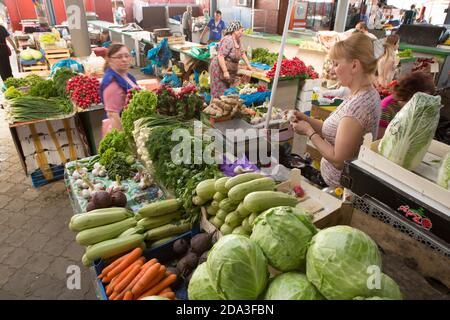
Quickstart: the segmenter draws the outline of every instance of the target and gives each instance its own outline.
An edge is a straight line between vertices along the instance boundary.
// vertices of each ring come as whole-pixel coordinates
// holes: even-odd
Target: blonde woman
[[[384,45],[384,53],[382,57],[378,60],[377,69],[378,76],[377,77],[377,84],[383,87],[387,87],[392,81],[394,77],[395,71],[399,61],[396,55],[396,52],[399,46],[399,35],[391,35],[386,38]]]
[[[372,40],[364,34],[356,33],[347,39],[336,43],[330,51],[330,57],[333,62],[332,72],[335,73],[341,85],[350,89],[350,95],[344,99],[343,103],[323,122],[309,117],[300,112],[295,111],[291,122],[295,131],[300,134],[308,136],[322,156],[321,165],[321,173],[324,180],[330,187],[340,186],[340,179],[345,161],[355,158],[366,134],[371,133],[373,137],[377,137],[378,126],[380,118],[380,96],[372,84],[378,61],[375,59]]]

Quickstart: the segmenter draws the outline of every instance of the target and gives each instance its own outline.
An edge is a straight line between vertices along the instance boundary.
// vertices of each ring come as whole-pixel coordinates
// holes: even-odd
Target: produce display
[[[73,112],[73,105],[66,99],[53,97],[47,99],[47,98],[31,96],[19,96],[8,101],[10,105],[8,112],[9,117],[13,123],[18,122],[24,122],[36,120],[56,118],[67,115]]]
[[[444,188],[450,190],[450,152],[446,154],[446,155],[442,160],[439,170],[438,174],[437,183],[438,184]]]
[[[175,93],[174,89],[167,86],[161,86],[156,92],[158,96],[158,101],[156,111],[158,114],[168,116],[175,116],[180,119],[187,120],[195,118],[199,118],[204,102],[202,98],[197,93],[196,85],[188,84]]]
[[[239,99],[239,95],[230,95],[228,96],[221,96],[219,100],[219,98],[214,98],[211,102],[209,106],[203,110],[203,114],[204,113],[216,118],[226,117],[230,117],[232,118],[239,114],[243,108],[243,101]]]
[[[87,109],[89,107],[93,104],[97,104],[101,102],[101,99],[99,95],[99,88],[100,84],[97,78],[85,75],[77,75],[72,77],[67,81],[66,90],[69,95],[71,100],[79,107],[83,109]]]
[[[399,51],[397,54],[398,57],[401,58],[411,58],[413,57],[413,53],[411,49],[404,49],[406,50]]]
[[[313,66],[306,66],[304,62],[295,56],[293,59],[283,59],[280,72],[280,77],[291,77],[302,76],[306,79],[318,79],[318,74],[314,70]],[[268,78],[274,78],[277,64],[276,61],[273,66],[266,74]]]
[[[264,48],[257,48],[252,50],[252,56],[251,54],[252,60],[251,58],[252,62],[256,62],[265,64],[270,66],[274,65],[277,61],[278,57],[278,53],[272,53],[268,50]],[[284,55],[282,59],[285,59]]]
[[[58,40],[59,40],[55,33],[44,33],[39,36],[39,42],[45,44],[50,45],[48,44],[53,44]]]
[[[77,75],[77,73],[68,68],[63,67],[56,70],[52,78],[54,83],[54,85],[59,96],[64,97],[68,97],[67,90],[66,92],[67,83],[71,78]]]
[[[48,98],[55,97],[59,96],[57,89],[53,81],[54,80],[43,80],[30,88],[29,92],[28,90],[28,95],[36,97],[40,97],[48,99]]]
[[[252,94],[258,92],[266,92],[268,88],[262,85],[257,85],[248,83],[246,84],[242,84],[237,87],[237,88],[239,91],[239,95],[245,95]]]
[[[27,49],[21,51],[19,55],[21,60],[26,61],[38,61],[42,59],[43,57],[43,55],[41,51],[32,49],[31,48],[27,48]]]
[[[304,274],[297,272],[288,272],[275,276],[270,282],[265,293],[264,300],[323,300],[324,298],[320,293],[314,286],[307,278]]]
[[[257,125],[265,122],[267,118],[268,114],[267,113],[267,106],[268,102],[266,102],[260,107],[255,108],[256,111],[254,116],[251,118],[250,123],[253,125]],[[283,111],[279,108],[275,108],[275,106],[272,110],[271,121],[274,120],[282,120],[284,116],[284,115]]]
[[[11,77],[5,80],[4,84],[6,88],[14,87],[18,89],[19,88],[23,87],[32,86],[44,80],[39,76],[34,74],[30,74],[25,77],[21,78],[17,78]]]
[[[441,104],[441,96],[432,96],[418,91],[411,99],[395,116],[389,124],[381,141],[378,147],[380,154],[397,164],[408,170],[413,170],[420,164],[428,149],[434,136],[439,121]]]
[[[115,260],[102,270],[102,273],[98,276],[106,286],[106,294],[110,300],[155,300],[164,299],[175,300],[175,294],[170,287],[177,281],[177,276],[169,270],[155,258],[146,261],[141,248],[135,248],[135,249]]]

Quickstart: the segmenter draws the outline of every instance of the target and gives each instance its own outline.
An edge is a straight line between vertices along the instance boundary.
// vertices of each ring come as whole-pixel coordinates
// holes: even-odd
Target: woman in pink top
[[[377,61],[374,56],[372,40],[363,34],[355,34],[345,40],[336,43],[330,51],[330,57],[333,61],[333,70],[342,86],[348,87],[351,93],[337,109],[330,116],[325,122],[310,118],[296,110],[292,124],[295,131],[300,134],[308,136],[322,156],[321,167],[321,173],[326,183],[331,187],[336,187],[340,185],[340,179],[345,161],[355,158],[363,141],[364,134],[371,133],[373,137],[377,137],[378,126],[380,117],[380,97],[373,85],[373,76],[377,67]]]
[[[100,95],[102,98],[105,110],[110,121],[111,128],[121,129],[121,124],[120,115],[126,104],[127,91],[138,86],[135,78],[128,72],[130,67],[131,57],[129,50],[125,45],[116,43],[111,45],[108,50],[105,67],[104,68],[105,72],[100,87]]]

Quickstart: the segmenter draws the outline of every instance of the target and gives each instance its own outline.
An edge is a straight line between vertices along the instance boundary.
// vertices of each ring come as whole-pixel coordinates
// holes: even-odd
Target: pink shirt
[[[377,136],[381,110],[380,105],[380,98],[378,93],[373,87],[370,89],[359,93],[353,96],[346,98],[342,104],[324,121],[322,129],[322,137],[332,145],[334,146],[338,127],[341,120],[346,117],[350,117],[355,119],[359,122],[363,129],[363,135],[364,135],[370,132],[375,140]],[[340,185],[340,179],[342,171],[333,166],[329,161],[322,157],[321,164],[321,173],[326,183],[331,187],[336,187]],[[361,138],[361,145],[363,141]]]
[[[126,92],[119,86],[117,82],[113,80],[105,89],[103,94],[104,104],[105,111],[109,112],[113,112],[120,113],[126,105]]]

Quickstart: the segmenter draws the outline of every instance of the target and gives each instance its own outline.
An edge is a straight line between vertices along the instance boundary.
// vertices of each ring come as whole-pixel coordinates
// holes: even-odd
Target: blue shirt
[[[210,31],[209,36],[209,40],[212,41],[216,42],[221,40],[222,35],[222,31],[226,28],[225,24],[223,20],[220,20],[217,26],[214,19],[211,19],[208,24],[208,27]]]

